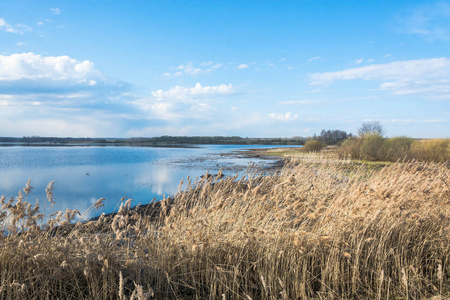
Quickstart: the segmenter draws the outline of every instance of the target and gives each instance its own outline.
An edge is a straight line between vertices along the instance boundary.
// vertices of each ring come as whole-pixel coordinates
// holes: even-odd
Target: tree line
[[[150,146],[167,145],[185,145],[218,144],[257,145],[304,145],[307,140],[317,140],[327,145],[336,145],[353,135],[341,130],[327,130],[323,129],[318,137],[315,133],[313,136],[305,137],[297,136],[289,138],[254,138],[235,136],[170,136],[166,135],[158,137],[143,137],[121,138],[93,138],[55,137],[26,136],[22,137],[0,137],[0,143],[7,144],[27,144],[31,145],[36,144],[65,145],[76,144],[84,144],[88,145],[93,144],[118,145],[146,145]]]

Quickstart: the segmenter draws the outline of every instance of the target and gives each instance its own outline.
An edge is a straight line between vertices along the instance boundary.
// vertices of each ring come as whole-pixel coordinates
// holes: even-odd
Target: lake
[[[83,212],[93,204],[99,198],[106,198],[105,205],[100,211],[93,211],[88,217],[96,216],[103,212],[110,213],[116,210],[122,197],[126,197],[134,199],[133,205],[150,202],[154,197],[158,200],[162,199],[164,195],[170,196],[176,193],[181,179],[190,175],[193,179],[206,173],[217,173],[222,167],[225,175],[235,175],[239,170],[242,175],[250,163],[263,164],[269,164],[273,161],[241,157],[237,155],[225,155],[231,152],[254,148],[270,148],[283,146],[215,145],[207,145],[194,148],[113,147],[98,147],[94,146],[82,147],[67,146],[55,147],[0,147],[0,196],[4,195],[8,198],[18,195],[18,191],[22,189],[30,177],[33,190],[27,198],[33,205],[38,197],[42,211],[46,198],[45,188],[50,181],[54,181],[54,199],[57,203],[51,208],[52,212],[69,208]],[[50,213],[50,208],[47,203],[46,214]]]

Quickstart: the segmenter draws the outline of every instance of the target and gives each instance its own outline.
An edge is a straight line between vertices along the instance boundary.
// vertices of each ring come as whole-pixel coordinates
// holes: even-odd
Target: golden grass
[[[102,216],[96,221],[54,227],[72,220],[75,212],[58,213],[49,221],[46,230],[41,227],[39,209],[25,201],[30,189],[28,184],[25,194],[9,201],[3,200],[1,227],[9,233],[0,237],[0,299],[131,299],[288,299],[418,299],[450,296],[450,208],[449,167],[443,164],[415,162],[391,164],[377,170],[317,154],[301,156],[291,162],[280,172],[270,175],[252,173],[244,179],[208,177],[184,184],[187,189],[153,207],[158,210],[158,217],[138,213],[137,209],[130,209],[131,201],[124,199],[116,216]]]
[[[450,139],[431,139],[429,140],[425,140],[415,141],[410,148],[409,155],[414,158],[423,161],[450,162]]]

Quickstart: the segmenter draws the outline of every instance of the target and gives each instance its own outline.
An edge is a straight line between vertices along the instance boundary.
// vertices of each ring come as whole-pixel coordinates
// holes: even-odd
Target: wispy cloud
[[[151,93],[153,97],[145,97],[137,99],[132,103],[143,109],[150,112],[153,116],[161,119],[172,120],[183,118],[203,118],[207,117],[207,112],[213,109],[211,103],[215,101],[217,97],[234,94],[235,92],[231,84],[223,84],[215,86],[204,86],[198,83],[193,87],[176,86],[166,90],[158,90]]]
[[[296,100],[292,101],[284,101],[278,103],[281,105],[302,105],[314,103],[314,101],[312,100]]]
[[[231,84],[223,84],[216,86],[203,86],[198,82],[194,87],[190,87],[176,86],[166,91],[162,90],[158,90],[151,93],[156,99],[161,100],[170,98],[181,99],[186,99],[192,97],[205,96],[216,95],[220,94],[223,95],[230,94],[234,92],[233,88]]]
[[[397,18],[400,25],[400,31],[404,33],[418,35],[429,41],[442,40],[450,40],[450,4],[443,2],[435,2],[435,3],[418,6]]]
[[[327,85],[335,81],[359,79],[381,81],[380,87],[382,90],[391,91],[392,94],[401,95],[418,94],[427,97],[437,99],[450,99],[450,59],[444,57],[442,58],[423,59],[402,61],[397,61],[385,64],[374,64],[362,67],[348,69],[340,71],[309,74],[312,85],[318,84]]]
[[[216,63],[215,64],[211,61],[203,63],[201,63],[200,66],[195,66],[192,62],[188,62],[188,63],[184,65],[180,65],[176,67],[174,72],[167,72],[163,74],[164,77],[168,77],[171,78],[180,76],[185,75],[194,76],[202,74],[208,74],[212,71],[221,67],[222,67],[222,64]]]
[[[290,121],[294,120],[298,118],[298,114],[293,114],[292,112],[288,112],[284,114],[272,113],[268,114],[269,118],[280,121]]]
[[[356,60],[353,62],[357,65],[361,64],[364,60],[365,59],[361,58]]]
[[[308,60],[308,61],[312,62],[311,61],[317,60],[321,58],[320,56],[315,56],[317,57],[313,57]]]
[[[52,13],[52,14],[56,15],[60,15],[61,11],[59,8],[50,8],[50,10]]]
[[[3,31],[11,33],[22,34],[26,32],[32,31],[32,28],[28,26],[23,24],[19,24],[13,25],[9,24],[2,18],[0,18],[0,30]]]
[[[48,23],[51,23],[52,21],[53,20],[47,18],[47,19],[42,20],[44,21],[40,21],[36,22],[36,25],[40,27],[44,26]]]
[[[375,61],[372,59],[367,59],[361,58],[359,59],[358,59],[352,62],[352,64],[359,65],[363,63],[371,63]]]
[[[248,68],[248,64],[240,64],[240,65],[236,67],[239,69],[247,69]]]

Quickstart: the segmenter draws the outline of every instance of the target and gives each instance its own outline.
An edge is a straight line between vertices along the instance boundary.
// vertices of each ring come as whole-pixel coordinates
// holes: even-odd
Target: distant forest
[[[307,140],[314,139],[319,140],[328,145],[334,145],[351,136],[344,131],[338,130],[322,130],[321,134],[310,137],[274,138],[253,138],[234,136],[172,136],[150,137],[114,138],[96,138],[48,137],[32,136],[17,138],[19,137],[0,137],[0,142],[4,145],[12,145],[16,144],[27,145],[50,145],[54,146],[63,145],[129,145],[152,146],[166,146],[210,144],[227,144],[250,145],[303,145]]]

